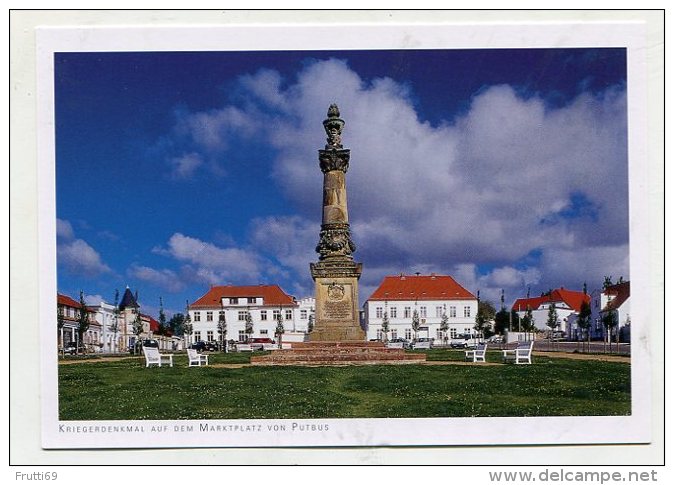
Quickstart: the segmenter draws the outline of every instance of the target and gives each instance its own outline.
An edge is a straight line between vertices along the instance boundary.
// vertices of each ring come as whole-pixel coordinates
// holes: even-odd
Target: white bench
[[[188,366],[197,366],[208,365],[208,355],[198,353],[196,349],[187,349],[188,360],[189,360]]]
[[[527,364],[531,364],[532,362],[531,358],[534,341],[520,341],[515,349],[503,350],[503,361],[508,362],[512,361],[516,364],[526,363]]]
[[[144,345],[143,350],[146,362],[146,367],[150,367],[152,365],[156,365],[161,367],[163,363],[167,363],[171,368],[173,365],[173,354],[160,354],[158,349],[154,347],[145,347]]]
[[[475,362],[486,362],[485,357],[486,356],[487,344],[483,343],[479,343],[475,349],[465,351],[465,360]]]

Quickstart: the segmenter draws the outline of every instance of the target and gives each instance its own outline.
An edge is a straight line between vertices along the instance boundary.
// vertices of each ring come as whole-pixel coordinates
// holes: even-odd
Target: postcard
[[[651,341],[656,331],[646,309],[653,301],[649,256],[648,177],[645,29],[639,22],[534,22],[481,23],[170,26],[80,26],[37,29],[42,446],[46,449],[549,445],[645,443],[651,442]]]

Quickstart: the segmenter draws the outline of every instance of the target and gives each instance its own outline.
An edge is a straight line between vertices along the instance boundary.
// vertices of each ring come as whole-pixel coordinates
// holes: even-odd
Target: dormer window
[[[238,303],[238,298],[234,297],[235,298],[229,298],[229,304],[232,305],[237,305]]]
[[[247,299],[247,303],[250,304],[255,304],[257,299],[255,298],[257,297],[248,297]]]

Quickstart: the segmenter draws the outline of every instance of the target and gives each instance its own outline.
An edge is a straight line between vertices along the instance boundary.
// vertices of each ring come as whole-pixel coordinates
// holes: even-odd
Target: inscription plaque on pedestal
[[[351,238],[348,218],[346,180],[345,175],[348,169],[350,157],[350,150],[344,149],[341,143],[341,135],[344,124],[337,106],[333,104],[328,111],[328,117],[323,123],[328,138],[324,149],[319,151],[319,163],[324,176],[322,221],[318,244],[316,250],[319,254],[319,262],[310,264],[311,275],[315,282],[316,308],[316,320],[314,329],[310,336],[310,341],[365,341],[365,334],[360,325],[358,301],[358,282],[362,269],[361,263],[354,263],[352,253],[356,250]]]

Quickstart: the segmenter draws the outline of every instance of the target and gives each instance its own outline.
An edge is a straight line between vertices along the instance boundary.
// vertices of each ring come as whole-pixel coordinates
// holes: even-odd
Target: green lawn
[[[575,360],[536,355],[533,365],[411,365],[320,367],[264,367],[220,368],[216,367],[188,368],[186,356],[176,354],[174,368],[145,368],[142,358],[59,365],[59,413],[62,420],[297,418],[532,416],[628,415],[630,411],[630,365],[623,363]],[[213,354],[210,363],[240,363],[249,361],[250,354]],[[432,350],[428,352],[428,360],[463,360],[463,351]],[[494,352],[488,355],[488,361],[498,362],[500,353]]]

